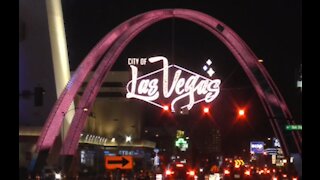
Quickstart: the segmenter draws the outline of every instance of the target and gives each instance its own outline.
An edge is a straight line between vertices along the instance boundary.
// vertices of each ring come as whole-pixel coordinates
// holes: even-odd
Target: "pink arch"
[[[288,156],[289,152],[285,138],[283,136],[281,127],[278,122],[282,121],[290,124],[294,124],[292,116],[287,107],[285,102],[270,76],[262,65],[257,61],[258,59],[250,49],[238,35],[223,23],[203,13],[191,10],[183,9],[166,9],[152,11],[133,17],[120,25],[104,37],[91,51],[81,64],[56,103],[50,114],[39,138],[37,146],[38,151],[51,148],[55,138],[58,135],[64,112],[66,112],[83,81],[92,68],[100,59],[105,52],[107,52],[103,58],[88,85],[79,103],[77,110],[61,152],[64,155],[73,155],[77,149],[79,138],[88,114],[80,109],[85,107],[91,110],[94,101],[102,83],[103,79],[112,66],[119,55],[128,43],[139,33],[147,27],[154,23],[167,18],[182,18],[193,22],[203,27],[211,32],[221,40],[226,45],[236,58],[250,79],[266,111],[275,134],[279,139],[284,148],[285,154]],[[301,146],[302,140],[299,132],[292,132],[294,142],[299,153],[301,153]]]

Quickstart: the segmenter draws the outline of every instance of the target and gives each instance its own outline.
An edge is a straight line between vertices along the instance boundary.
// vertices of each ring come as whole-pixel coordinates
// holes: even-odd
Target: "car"
[[[149,180],[150,179],[148,171],[144,170],[140,169],[142,170],[137,171],[135,174],[136,179],[139,180]]]
[[[281,168],[283,169],[279,168],[281,169],[277,169],[275,173],[272,177],[272,180],[299,180],[298,175],[296,171],[291,169],[292,170],[285,169],[287,168]]]
[[[192,180],[197,179],[197,177],[195,169],[188,165],[183,163],[173,163],[169,165],[165,171],[164,175],[164,179],[167,180]]]
[[[242,167],[238,167],[228,166],[230,167],[225,167],[223,170],[223,177],[222,179],[226,180],[233,179],[231,180],[237,179],[246,180],[253,179],[252,174],[252,170],[249,168]]]

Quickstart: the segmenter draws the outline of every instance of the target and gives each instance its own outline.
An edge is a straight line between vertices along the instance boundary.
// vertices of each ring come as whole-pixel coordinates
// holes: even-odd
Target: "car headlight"
[[[61,173],[55,173],[55,179],[57,179],[61,180],[62,178]]]

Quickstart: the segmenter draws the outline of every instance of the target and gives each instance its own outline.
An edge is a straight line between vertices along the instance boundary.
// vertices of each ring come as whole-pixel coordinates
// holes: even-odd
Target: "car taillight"
[[[188,175],[193,176],[195,175],[195,171],[191,170],[187,172]]]
[[[246,170],[244,173],[245,175],[250,176],[250,170]]]
[[[277,177],[273,177],[272,180],[277,180]]]
[[[292,180],[298,180],[298,178],[297,177],[293,177]]]
[[[166,172],[166,175],[170,175],[174,174],[174,172],[170,170],[166,170],[165,174]]]
[[[267,173],[269,174],[270,172],[269,168],[266,172]]]
[[[225,168],[224,173],[225,175],[229,175],[230,173],[230,171],[226,169]]]
[[[285,174],[281,175],[285,178],[287,177],[287,174]]]

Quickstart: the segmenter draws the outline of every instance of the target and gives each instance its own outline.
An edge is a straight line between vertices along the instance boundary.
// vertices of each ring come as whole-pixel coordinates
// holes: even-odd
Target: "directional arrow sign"
[[[105,168],[109,170],[116,169],[132,169],[133,167],[133,160],[132,156],[105,156]]]
[[[234,166],[237,167],[241,166],[240,165],[238,160],[234,160],[235,164]]]
[[[244,161],[241,159],[236,159],[235,161],[235,165],[236,167],[243,166],[244,165]]]

